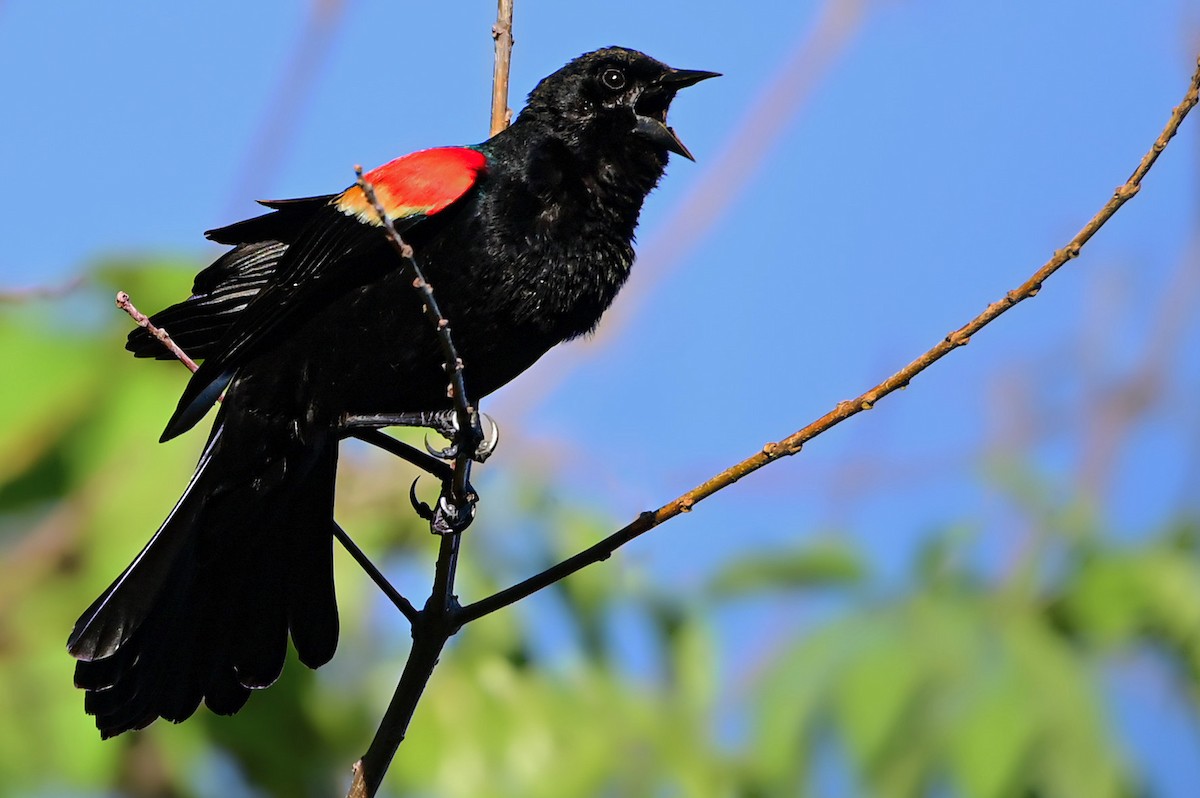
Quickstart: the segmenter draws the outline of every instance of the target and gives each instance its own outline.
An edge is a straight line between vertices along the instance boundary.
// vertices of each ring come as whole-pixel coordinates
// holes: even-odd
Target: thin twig
[[[697,503],[774,461],[800,452],[805,443],[860,412],[871,409],[880,399],[908,385],[912,379],[951,351],[967,344],[973,335],[1018,303],[1037,295],[1044,281],[1070,260],[1078,256],[1082,248],[1092,237],[1140,188],[1142,181],[1190,111],[1200,99],[1200,62],[1198,58],[1197,67],[1183,101],[1175,107],[1164,129],[1129,178],[1073,239],[1020,286],[989,306],[980,314],[890,377],[852,400],[841,402],[826,414],[782,440],[765,444],[759,452],[729,468],[656,510],[644,512],[628,525],[584,551],[522,582],[463,608],[458,619],[462,625],[509,605],[574,573],[591,564],[605,560],[619,547],[677,515],[690,511]]]
[[[513,44],[513,20],[514,0],[498,0],[497,20],[492,29],[495,51],[492,98],[491,102],[490,135],[494,136],[508,126],[512,116],[512,111],[508,104],[510,67]]]
[[[450,322],[443,314],[436,300],[432,286],[425,277],[410,245],[405,242],[395,227],[394,221],[380,202],[371,184],[365,180],[361,166],[356,166],[357,184],[378,215],[390,243],[414,275],[413,286],[421,298],[424,312],[435,330],[450,381],[449,392],[455,406],[458,423],[454,477],[452,487],[452,497],[458,510],[467,509],[473,500],[469,490],[470,467],[474,453],[483,436],[476,410],[470,403],[466,391],[463,370],[463,362],[454,346]]]
[[[343,529],[335,523],[333,530],[334,536],[387,597],[412,624],[416,622],[418,612],[408,599],[398,592]]]
[[[352,782],[348,792],[349,798],[370,798],[375,795],[401,743],[443,648],[448,640],[460,627],[456,620],[460,607],[454,592],[454,586],[462,531],[471,520],[475,498],[470,492],[469,479],[472,458],[483,437],[477,412],[470,404],[466,393],[462,362],[453,343],[450,322],[442,313],[430,284],[424,276],[411,247],[402,238],[360,167],[356,167],[357,184],[376,212],[392,246],[414,275],[413,286],[420,296],[425,314],[436,332],[450,382],[449,391],[454,404],[458,425],[453,441],[456,451],[450,494],[454,507],[449,522],[438,510],[428,516],[431,531],[440,534],[440,546],[431,594],[424,608],[411,616],[413,644],[392,698],[366,752],[354,765]],[[447,496],[444,482],[442,497]]]
[[[456,620],[461,611],[454,589],[462,527],[452,523],[448,530],[439,530],[436,513],[430,519],[431,530],[443,532],[430,599],[413,620],[413,645],[396,689],[367,752],[355,763],[348,798],[370,798],[375,795],[402,741],[445,643],[461,626]],[[434,327],[451,380],[450,393],[455,405],[458,427],[453,438],[456,451],[452,492],[456,512],[473,512],[474,496],[469,495],[469,476],[473,456],[483,437],[478,414],[468,401],[463,374],[463,364],[453,344],[449,321],[441,313],[430,285],[421,272],[411,247],[406,244],[360,169],[356,168],[359,186],[375,210],[394,249],[415,274],[414,285],[424,304],[424,311]],[[507,107],[508,83],[511,56],[513,0],[499,0],[497,23],[492,30],[496,42],[492,106],[491,135],[506,128],[511,113]]]
[[[123,291],[118,291],[116,295],[116,306],[128,314],[139,326],[144,328],[165,346],[193,373],[198,369],[198,365],[172,340],[166,330],[155,325],[133,305],[128,294]]]

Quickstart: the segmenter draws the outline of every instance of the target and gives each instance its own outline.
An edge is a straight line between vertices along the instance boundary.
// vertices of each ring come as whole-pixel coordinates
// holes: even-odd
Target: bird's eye
[[[611,90],[621,90],[626,84],[626,79],[625,75],[621,70],[614,68],[609,68],[604,71],[601,76],[601,80],[605,87]]]

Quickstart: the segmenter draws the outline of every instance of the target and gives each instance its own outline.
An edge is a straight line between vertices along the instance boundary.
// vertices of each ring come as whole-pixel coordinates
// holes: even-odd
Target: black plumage
[[[127,571],[81,616],[68,643],[88,711],[105,737],[144,726],[158,717],[180,722],[203,701],[216,712],[235,713],[254,689],[271,684],[282,670],[289,634],[303,663],[317,668],[335,653],[338,623],[332,572],[333,490],[341,421],[348,415],[426,411],[450,408],[440,350],[408,276],[378,228],[344,211],[340,194],[267,204],[273,212],[208,233],[233,248],[196,277],[192,297],[153,316],[202,366],[189,384],[163,439],[188,429],[227,391],[196,474],[171,514]],[[554,345],[591,331],[625,282],[634,258],[632,240],[643,201],[662,176],[670,151],[690,156],[664,121],[675,92],[714,73],[674,70],[636,51],[612,47],[581,56],[541,82],[510,128],[474,148],[486,163],[468,190],[438,212],[407,215],[401,224],[453,327],[470,397],[485,396],[514,378]],[[128,348],[140,357],[170,357],[140,328],[129,335]]]

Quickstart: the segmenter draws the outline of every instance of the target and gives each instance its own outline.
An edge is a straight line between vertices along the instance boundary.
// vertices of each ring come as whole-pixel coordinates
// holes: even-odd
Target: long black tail
[[[324,430],[303,441],[291,425],[282,430],[250,415],[222,410],[190,485],[165,521],[134,561],[79,619],[68,641],[68,650],[77,660],[75,684],[86,691],[85,710],[94,716],[103,738],[146,726],[159,716],[177,723],[192,715],[202,699],[213,712],[230,715],[243,707],[252,689],[270,686],[283,670],[289,632],[302,662],[315,669],[333,657],[339,632],[332,568],[333,503],[338,443]]]

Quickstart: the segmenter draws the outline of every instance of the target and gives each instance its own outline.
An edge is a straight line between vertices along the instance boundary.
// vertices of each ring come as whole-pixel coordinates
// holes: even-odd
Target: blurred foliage
[[[840,762],[855,794],[878,796],[1128,796],[1145,794],[1136,763],[1121,749],[1097,682],[1106,663],[1132,650],[1151,649],[1178,669],[1194,705],[1200,672],[1200,532],[1185,522],[1121,547],[1109,542],[1082,509],[1040,504],[1036,482],[1009,475],[1013,490],[1028,493],[1037,527],[1026,553],[1005,572],[983,576],[969,565],[970,526],[935,533],[902,586],[884,587],[855,548],[835,537],[789,550],[750,553],[687,594],[663,595],[618,557],[465,630],[445,654],[388,781],[390,794],[425,796],[816,796],[824,759]],[[44,304],[5,306],[0,336],[5,374],[0,406],[0,795],[242,795],[339,796],[390,695],[407,649],[407,628],[345,556],[337,564],[344,633],[338,658],[318,674],[290,662],[282,679],[233,719],[201,712],[192,720],[101,743],[71,683],[72,662],[62,646],[76,616],[134,555],[185,485],[202,433],[181,446],[152,444],[186,375],[179,364],[135,362],[120,349],[127,320],[80,311],[61,323],[46,324]],[[412,516],[404,489],[413,475],[378,452],[347,446],[339,488],[339,519],[419,604],[434,545]],[[614,524],[555,502],[544,487],[526,485],[516,491],[521,533],[488,534],[486,512],[466,549],[459,592],[477,597],[593,542]],[[817,595],[838,597],[837,611],[811,625],[782,623],[771,649],[741,681],[745,693],[723,697],[722,653],[713,618],[744,602],[771,602],[787,614]],[[185,293],[190,279],[177,264],[153,263],[104,268],[96,282],[127,289],[144,309],[154,309]],[[631,667],[615,628],[639,627],[648,667]],[[97,307],[105,300],[98,289],[66,303]]]

